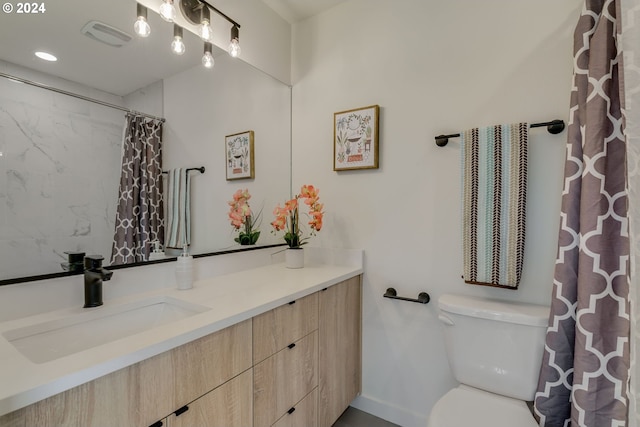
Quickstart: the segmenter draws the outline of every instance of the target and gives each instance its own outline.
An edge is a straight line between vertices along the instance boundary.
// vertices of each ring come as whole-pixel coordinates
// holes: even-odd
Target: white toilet
[[[456,295],[442,295],[439,299],[440,320],[445,324],[445,344],[451,370],[460,384],[437,401],[432,410],[427,423],[427,427],[537,427],[536,423],[525,401],[533,401],[539,374],[549,313],[549,307]]]

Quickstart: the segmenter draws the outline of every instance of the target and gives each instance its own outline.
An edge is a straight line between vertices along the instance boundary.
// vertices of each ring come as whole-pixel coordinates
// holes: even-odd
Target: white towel
[[[169,171],[168,175],[167,208],[167,235],[165,241],[165,246],[171,248],[177,248],[181,249],[186,245],[190,245],[190,177],[185,168],[176,168]]]

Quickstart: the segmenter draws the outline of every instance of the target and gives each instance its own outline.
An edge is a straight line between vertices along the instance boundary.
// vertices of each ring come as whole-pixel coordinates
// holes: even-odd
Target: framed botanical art
[[[378,136],[379,122],[379,105],[371,106],[334,113],[334,163],[333,170],[337,171],[361,169],[377,169],[379,164],[379,155],[378,150],[379,140]]]
[[[255,163],[254,152],[254,131],[247,131],[236,134],[225,136],[226,162],[226,180],[246,179],[250,179],[254,178],[254,167]]]

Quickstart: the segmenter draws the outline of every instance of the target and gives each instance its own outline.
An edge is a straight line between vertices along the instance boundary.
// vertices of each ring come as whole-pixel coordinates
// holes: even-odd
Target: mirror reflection
[[[149,10],[148,18],[152,32],[148,38],[138,39],[133,32],[137,4],[130,0],[86,3],[80,0],[61,0],[50,4],[45,14],[28,16],[5,15],[0,18],[0,36],[15,43],[4,43],[0,51],[0,73],[51,87],[54,91],[0,77],[0,281],[61,272],[69,251],[103,255],[108,266],[111,256],[119,197],[126,109],[165,118],[162,131],[162,170],[170,172],[178,168],[204,168],[205,172],[190,171],[190,254],[198,254],[240,248],[228,217],[231,201],[236,190],[247,189],[251,195],[250,204],[255,213],[262,212],[258,245],[281,243],[269,231],[270,213],[277,203],[287,199],[290,193],[290,87],[213,46],[214,69],[205,69],[201,64],[204,43],[194,34],[184,31],[185,54],[177,57],[169,51],[174,28]],[[254,141],[255,179],[226,180],[225,137],[253,130]],[[93,20],[129,33],[131,40],[118,48],[83,34],[81,30]],[[59,58],[50,64],[35,57],[34,50],[48,50]],[[165,215],[169,185],[167,172],[161,180]],[[161,249],[168,256],[175,256],[180,252]]]

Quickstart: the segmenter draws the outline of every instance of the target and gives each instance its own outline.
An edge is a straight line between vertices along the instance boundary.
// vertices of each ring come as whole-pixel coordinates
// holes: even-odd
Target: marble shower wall
[[[0,83],[0,279],[62,271],[59,263],[66,261],[65,251],[84,251],[90,254],[103,254],[107,260],[111,250],[120,167],[121,144],[124,121],[123,112],[86,101],[1,78]]]

